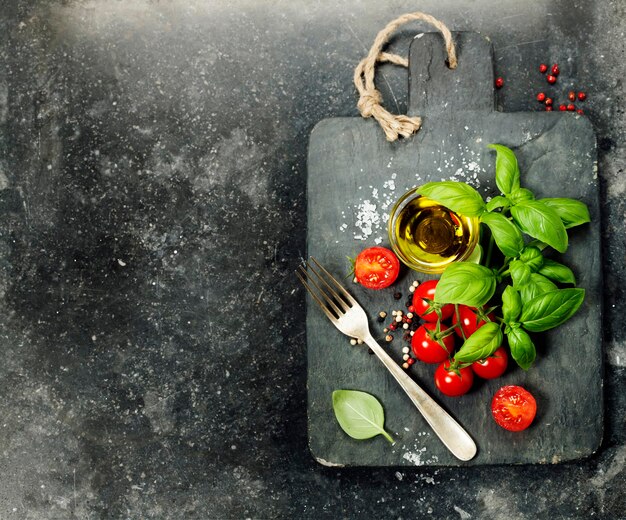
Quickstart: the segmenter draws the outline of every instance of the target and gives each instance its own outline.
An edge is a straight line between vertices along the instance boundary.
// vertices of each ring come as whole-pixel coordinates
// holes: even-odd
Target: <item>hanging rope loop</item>
[[[388,62],[402,66],[408,67],[408,60],[395,54],[384,52],[382,50],[398,27],[406,23],[416,20],[424,21],[432,25],[440,31],[443,37],[448,57],[448,66],[451,70],[457,67],[456,49],[450,31],[442,22],[427,14],[421,12],[407,13],[392,21],[382,30],[378,34],[367,56],[355,67],[354,82],[359,94],[357,105],[359,111],[364,118],[372,117],[377,120],[384,132],[388,141],[394,141],[401,137],[408,137],[419,130],[422,121],[419,116],[396,115],[389,112],[382,105],[382,96],[375,86],[374,79],[376,64],[380,62]]]

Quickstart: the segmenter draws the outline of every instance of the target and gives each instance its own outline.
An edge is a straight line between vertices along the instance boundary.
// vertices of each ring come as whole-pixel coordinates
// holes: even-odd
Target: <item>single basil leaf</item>
[[[574,275],[570,268],[564,265],[549,259],[545,259],[544,264],[538,272],[540,274],[548,278],[557,282],[575,284],[576,282]]]
[[[497,152],[496,161],[496,183],[501,192],[507,195],[520,188],[520,173],[516,157],[512,150],[502,145],[496,144],[491,144],[487,146]]]
[[[583,302],[585,293],[584,289],[576,288],[568,288],[549,292],[536,297],[524,304],[521,316],[519,320],[525,329],[534,332],[541,332],[555,327],[567,321],[579,308]]]
[[[535,198],[533,193],[529,190],[525,188],[520,188],[508,196],[513,204],[517,204],[523,201],[532,200]]]
[[[538,271],[544,263],[544,258],[541,252],[537,247],[531,246],[526,246],[522,252],[519,259],[529,266],[530,270],[534,272]]]
[[[480,307],[487,303],[494,293],[496,286],[496,277],[494,272],[490,269],[484,266],[468,262],[457,262],[449,265],[443,273],[437,285],[434,301],[438,303],[455,303],[462,304],[474,307]]]
[[[505,256],[510,257],[517,257],[524,247],[524,242],[522,234],[517,226],[503,215],[499,213],[491,213],[485,212],[481,217],[481,222],[485,223],[490,229],[496,244]]]
[[[480,194],[473,188],[464,182],[445,181],[439,182],[430,182],[423,185],[417,189],[417,193],[427,197],[441,204],[451,210],[461,215],[472,217],[479,217],[485,210],[485,204]]]
[[[489,200],[486,204],[486,210],[491,212],[498,208],[507,208],[511,206],[511,202],[505,197],[501,196],[496,196]]]
[[[523,302],[528,302],[534,298],[542,294],[559,289],[556,285],[548,279],[541,275],[536,273],[532,273],[529,280],[520,290],[521,297]]]
[[[519,226],[523,232],[549,245],[558,251],[562,253],[567,249],[568,243],[568,237],[564,226],[561,220],[554,210],[537,200],[530,200],[521,202],[511,208],[511,213],[515,221]]]
[[[536,349],[529,335],[523,330],[519,328],[507,328],[507,337],[512,357],[523,370],[528,370],[536,358]]]
[[[582,202],[574,199],[566,198],[545,198],[540,201],[552,208],[560,217],[566,229],[590,222],[590,216],[587,206]]]
[[[393,443],[394,441],[390,435],[384,430],[384,412],[381,404],[376,398],[365,392],[349,390],[335,390],[332,395],[333,407],[336,417],[342,429],[351,437],[357,439],[367,439],[380,434],[384,436],[389,442]]]
[[[502,344],[503,335],[499,324],[492,322],[488,322],[473,333],[464,343],[459,351],[455,354],[454,359],[459,362],[470,363],[484,359],[493,354]]]
[[[502,295],[502,308],[504,323],[510,323],[515,322],[519,316],[522,310],[522,303],[520,295],[516,289],[512,286],[507,286]]]
[[[520,288],[526,284],[530,280],[531,272],[530,268],[526,264],[520,260],[512,260],[509,266],[509,270],[513,283],[516,288]]]

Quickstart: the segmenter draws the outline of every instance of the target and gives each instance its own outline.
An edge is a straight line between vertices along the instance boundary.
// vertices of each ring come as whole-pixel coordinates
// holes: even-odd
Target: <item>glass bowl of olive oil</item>
[[[394,205],[388,223],[389,240],[392,248],[401,261],[410,268],[423,273],[433,274],[442,273],[450,263],[470,259],[479,239],[479,218],[460,215],[434,201],[416,193],[416,187],[403,195]]]

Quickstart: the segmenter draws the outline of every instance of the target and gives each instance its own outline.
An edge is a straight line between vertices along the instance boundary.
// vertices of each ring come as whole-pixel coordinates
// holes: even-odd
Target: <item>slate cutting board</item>
[[[321,464],[346,466],[469,465],[512,463],[554,463],[589,456],[601,445],[603,424],[601,319],[602,281],[600,256],[600,219],[595,137],[589,120],[572,113],[501,113],[494,110],[493,71],[493,50],[488,40],[477,33],[455,33],[459,62],[457,70],[447,70],[441,36],[432,32],[413,42],[410,49],[409,114],[423,116],[423,128],[411,138],[389,144],[374,119],[338,118],[321,121],[311,133],[308,163],[308,252],[340,278],[348,272],[346,257],[374,244],[389,245],[384,218],[395,200],[407,190],[426,181],[447,179],[468,180],[486,195],[496,195],[494,177],[495,154],[486,148],[487,143],[501,143],[514,149],[519,160],[523,185],[535,191],[538,197],[572,197],[587,203],[593,222],[570,231],[570,247],[563,260],[575,273],[580,287],[586,288],[586,300],[575,317],[557,330],[534,335],[539,359],[528,373],[514,366],[498,381],[476,381],[472,392],[460,398],[448,398],[435,391],[433,380],[434,366],[415,362],[409,373],[469,431],[478,445],[478,454],[471,462],[461,463],[448,452],[376,357],[368,354],[367,348],[355,347],[328,322],[312,301],[307,300],[308,400],[309,445],[313,455]],[[373,394],[384,404],[387,428],[398,441],[392,446],[381,436],[364,442],[351,439],[339,428],[332,411],[331,394],[334,389],[359,389]],[[504,384],[519,384],[530,390],[537,399],[538,411],[534,424],[524,432],[510,433],[497,426],[490,415],[490,400],[497,389]],[[374,319],[378,311],[404,307],[411,281],[428,278],[405,268],[395,288],[370,292],[344,279],[349,289],[368,312],[374,336],[383,339],[382,325]],[[355,222],[366,201],[377,208],[365,212],[372,223],[372,234]],[[401,363],[402,338],[398,335],[386,348]],[[400,302],[392,298],[395,291],[404,293]]]

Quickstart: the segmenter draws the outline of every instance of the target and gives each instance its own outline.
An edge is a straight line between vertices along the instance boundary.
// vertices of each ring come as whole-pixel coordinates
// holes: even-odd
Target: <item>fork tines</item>
[[[307,264],[308,270],[300,265],[296,274],[316,302],[330,319],[334,321],[339,318],[349,310],[356,302],[353,298],[325,268],[319,264],[312,256],[310,260]]]

